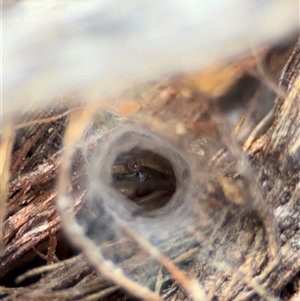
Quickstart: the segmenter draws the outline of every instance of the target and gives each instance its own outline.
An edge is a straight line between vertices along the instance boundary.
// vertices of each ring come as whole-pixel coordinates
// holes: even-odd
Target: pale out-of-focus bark
[[[297,29],[299,18],[298,0],[236,0],[224,1],[220,0],[208,1],[139,1],[133,0],[124,2],[120,1],[25,1],[3,6],[3,50],[3,111],[12,113],[25,108],[29,110],[34,100],[45,106],[46,100],[57,94],[71,92],[80,94],[85,101],[96,100],[107,93],[118,92],[134,80],[156,80],[179,72],[198,71],[217,61],[235,57],[258,47],[284,41],[290,33]]]

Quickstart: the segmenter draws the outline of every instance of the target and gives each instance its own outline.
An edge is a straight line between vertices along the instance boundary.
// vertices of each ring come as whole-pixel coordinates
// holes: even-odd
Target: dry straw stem
[[[2,225],[3,225],[6,213],[6,207],[7,191],[10,174],[10,164],[13,144],[14,142],[15,133],[13,129],[13,124],[12,120],[7,120],[3,125],[3,131],[1,136],[0,153],[0,176],[1,180],[0,203],[0,251],[3,247],[3,229]]]
[[[184,272],[177,268],[175,264],[167,258],[160,253],[153,245],[145,240],[131,229],[124,223],[121,222],[120,225],[124,232],[135,239],[145,250],[160,262],[163,266],[167,268],[171,275],[173,279],[179,283],[191,296],[193,300],[198,301],[205,299],[205,293],[200,285],[200,284],[196,278],[187,277]]]
[[[62,217],[63,224],[66,231],[73,242],[82,250],[89,260],[100,273],[124,288],[135,296],[150,301],[163,301],[157,294],[127,278],[123,273],[121,269],[116,266],[111,262],[105,259],[101,253],[101,249],[94,244],[90,239],[85,236],[81,228],[77,223],[72,213],[72,199],[67,196],[68,186],[68,180],[71,166],[73,151],[76,143],[78,143],[83,133],[93,116],[95,111],[95,106],[89,105],[78,116],[77,112],[71,115],[70,122],[66,132],[64,140],[65,146],[58,187],[59,192],[59,196],[57,201],[58,209]]]

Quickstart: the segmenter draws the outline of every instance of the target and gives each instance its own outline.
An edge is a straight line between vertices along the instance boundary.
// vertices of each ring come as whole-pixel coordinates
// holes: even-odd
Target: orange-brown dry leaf
[[[239,60],[232,62],[228,62],[220,63],[209,68],[199,73],[188,76],[188,79],[193,86],[203,93],[210,95],[212,97],[219,97],[223,95],[235,84],[237,80],[241,78],[249,68],[254,66],[259,63],[265,58],[268,53],[268,49],[263,49],[255,53],[251,54]]]
[[[242,185],[237,185],[241,183],[239,183],[236,181],[234,182],[230,179],[224,176],[220,173],[218,178],[221,185],[223,191],[225,195],[227,200],[233,202],[238,205],[240,205],[244,203],[243,189]]]
[[[125,100],[127,101],[123,101],[119,102],[116,106],[116,109],[117,113],[124,117],[130,117],[134,115],[140,111],[141,107],[140,103],[136,101],[132,100]]]

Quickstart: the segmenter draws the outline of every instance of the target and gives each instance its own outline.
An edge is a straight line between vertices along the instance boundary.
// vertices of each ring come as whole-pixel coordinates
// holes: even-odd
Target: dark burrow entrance
[[[112,179],[114,188],[121,194],[138,205],[150,210],[159,209],[168,203],[176,190],[176,178],[173,166],[168,159],[156,153],[148,150],[135,147],[129,151],[121,153],[115,160],[112,169]]]

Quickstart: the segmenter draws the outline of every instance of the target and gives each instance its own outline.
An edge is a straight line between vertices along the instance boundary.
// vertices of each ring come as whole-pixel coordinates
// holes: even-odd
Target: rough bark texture
[[[204,299],[209,300],[298,300],[300,292],[300,109],[300,41],[295,49],[282,73],[280,88],[285,96],[276,98],[274,121],[267,131],[252,144],[245,155],[233,138],[225,119],[218,113],[203,108],[203,102],[198,106],[197,100],[207,96],[188,96],[184,101],[170,92],[165,98],[160,98],[157,106],[153,98],[150,106],[145,106],[143,110],[160,122],[164,120],[175,120],[174,126],[185,118],[189,120],[184,126],[190,131],[183,140],[172,142],[181,154],[185,145],[182,141],[191,141],[203,127],[216,140],[223,146],[223,150],[208,162],[198,161],[199,155],[193,154],[186,158],[189,165],[190,183],[182,193],[186,207],[182,206],[186,215],[193,223],[193,227],[155,245],[189,277],[197,277],[203,287]],[[12,175],[8,187],[7,219],[4,223],[4,246],[0,251],[1,275],[0,297],[5,300],[130,300],[129,295],[100,275],[82,255],[66,246],[65,239],[56,233],[62,228],[54,201],[58,195],[55,186],[63,153],[61,149],[69,112],[58,99],[56,109],[45,115],[36,112],[29,120],[21,120],[14,143],[10,171]],[[125,240],[103,246],[104,253],[109,254],[109,258],[117,258],[123,268],[130,269],[133,262],[138,276],[152,274],[157,294],[168,300],[192,300],[191,294],[182,287],[184,282],[170,274],[170,268],[162,261],[158,264],[145,255],[142,264],[136,253],[142,252],[139,243]],[[25,272],[17,269],[31,263],[38,253],[42,257],[38,250],[46,254],[44,259],[49,265],[42,265],[42,276],[31,283],[12,288],[9,279]],[[70,180],[76,196],[75,211],[79,211],[86,199],[86,189],[76,188],[82,184],[84,172],[81,167],[86,159],[79,147],[73,156],[74,173]],[[206,117],[207,113],[214,117],[203,123],[197,121],[195,112]],[[193,108],[184,116],[185,108],[189,106]],[[100,144],[107,138],[102,138],[93,143]],[[210,107],[213,102],[205,102],[204,107]],[[157,125],[153,124],[151,130],[155,132]],[[141,218],[148,213],[139,212]],[[95,145],[91,143],[89,147],[94,150]],[[97,122],[103,126],[103,119]],[[89,132],[95,133],[92,127]],[[93,226],[104,226],[100,223]]]

